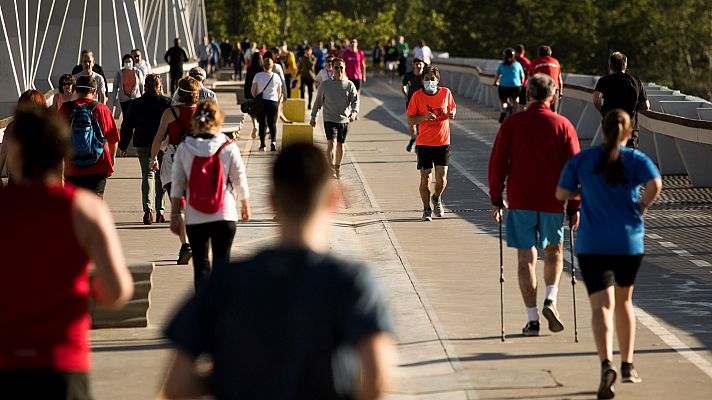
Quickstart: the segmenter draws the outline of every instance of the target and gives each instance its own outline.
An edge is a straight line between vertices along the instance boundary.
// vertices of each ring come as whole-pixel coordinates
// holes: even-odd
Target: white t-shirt
[[[274,101],[279,101],[279,96],[278,89],[282,84],[282,80],[276,73],[263,71],[256,74],[253,80],[253,85],[256,84],[256,94],[262,93],[263,99]]]
[[[426,64],[430,64],[432,61],[433,56],[432,53],[431,49],[427,45],[422,47],[419,46],[414,48],[414,57],[418,57],[423,59]]]
[[[319,71],[315,78],[315,81],[320,82],[320,83],[329,80],[331,80],[333,76],[333,71],[329,71],[325,68],[324,68]]]

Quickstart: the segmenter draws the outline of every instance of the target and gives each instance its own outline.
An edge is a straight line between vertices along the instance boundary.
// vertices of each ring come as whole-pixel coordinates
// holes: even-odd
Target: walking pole
[[[500,305],[501,327],[501,341],[504,342],[505,340],[505,335],[503,303],[503,290],[504,276],[503,253],[502,226],[503,213],[500,208],[499,231],[499,245],[500,267],[500,279],[499,277],[500,285]]]
[[[575,342],[578,343],[577,315],[576,302],[576,284],[574,256],[574,250],[573,229],[573,225],[570,221],[569,240],[570,244],[571,262],[571,269],[572,267],[571,276],[571,281],[573,296],[573,302],[574,324],[574,328]]]

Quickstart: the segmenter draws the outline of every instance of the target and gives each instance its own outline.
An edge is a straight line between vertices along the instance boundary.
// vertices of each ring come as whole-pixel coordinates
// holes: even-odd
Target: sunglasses
[[[338,70],[343,71],[344,69],[344,67],[342,66],[338,67],[334,67],[334,70]]]

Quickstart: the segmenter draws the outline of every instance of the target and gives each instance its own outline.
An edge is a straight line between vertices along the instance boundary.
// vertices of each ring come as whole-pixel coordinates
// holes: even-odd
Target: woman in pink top
[[[59,110],[64,102],[73,100],[73,98],[76,88],[76,80],[73,75],[69,74],[64,74],[59,78],[58,92],[54,95],[52,105],[53,110]]]
[[[127,268],[111,215],[102,200],[93,193],[62,182],[62,162],[68,160],[71,148],[70,135],[66,122],[53,111],[33,105],[21,105],[15,113],[15,126],[7,141],[11,174],[14,184],[6,190],[0,191],[0,210],[3,222],[0,231],[0,273],[3,277],[0,292],[0,390],[4,399],[90,399],[88,373],[90,369],[88,296],[92,296],[97,302],[109,307],[118,307],[131,298],[133,290],[132,278]],[[90,281],[88,271],[90,261],[95,265],[95,277]],[[29,232],[27,227],[40,227]]]

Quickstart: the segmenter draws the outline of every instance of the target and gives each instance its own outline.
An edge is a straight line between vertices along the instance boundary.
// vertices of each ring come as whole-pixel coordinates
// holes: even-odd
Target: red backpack
[[[191,207],[201,212],[211,214],[217,212],[222,208],[225,196],[223,163],[220,157],[222,150],[228,145],[233,142],[229,139],[211,156],[205,157],[195,156],[191,168],[191,173],[188,181],[189,189],[188,201]]]

